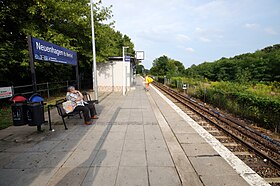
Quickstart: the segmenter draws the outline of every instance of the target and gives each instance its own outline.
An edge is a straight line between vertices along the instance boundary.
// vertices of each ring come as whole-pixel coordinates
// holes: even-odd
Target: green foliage
[[[170,87],[182,90],[182,85],[187,83],[188,87],[185,93],[198,98],[217,107],[257,122],[263,126],[270,129],[275,129],[279,126],[280,116],[280,44],[264,48],[254,53],[249,53],[236,56],[232,58],[222,58],[214,62],[205,62],[199,65],[193,65],[189,68],[185,70],[185,74],[181,70],[184,68],[177,68],[178,66],[174,61],[165,56],[155,59],[151,71],[153,75],[158,76],[158,81],[169,85]],[[187,77],[175,77],[183,74]]]
[[[143,65],[141,64],[137,64],[136,67],[136,73],[139,74],[143,75],[145,69]]]
[[[185,69],[184,65],[180,62],[173,59],[168,58],[168,57],[164,55],[158,58],[153,61],[153,66],[150,70],[150,72],[152,75],[161,76],[166,76],[170,78],[170,77],[182,75],[184,73]]]
[[[199,77],[204,77],[210,80],[215,81],[232,81],[241,83],[245,83],[249,81],[257,82],[262,81],[270,82],[275,81],[280,81],[280,73],[279,69],[280,63],[280,43],[269,47],[267,47],[254,53],[249,53],[236,56],[232,58],[222,58],[214,62],[205,62],[199,65],[194,65],[187,69],[186,70],[186,74],[190,77],[196,78]]]
[[[5,128],[11,125],[12,121],[12,114],[10,106],[7,105],[3,106],[1,104],[0,109],[0,119],[1,117],[0,124],[0,130]]]
[[[81,75],[82,73],[86,80],[91,78],[92,60],[92,50],[91,21],[89,0],[67,0],[63,1],[47,0],[26,0],[24,1],[11,0],[7,1],[0,1],[0,67],[0,76],[1,80],[5,80],[14,84],[26,84],[31,81],[27,41],[27,36],[30,35],[53,43],[78,52],[78,58]],[[111,20],[112,14],[110,7],[106,7],[102,6],[101,1],[95,2],[94,7],[95,38],[96,46],[97,62],[105,62],[109,56],[122,56],[121,48],[125,45],[130,47],[128,52],[132,55],[134,54],[134,45],[129,37],[113,29]],[[36,65],[36,70],[38,82],[65,80],[72,79],[74,74],[71,66],[62,65],[39,62]]]
[[[221,109],[223,109],[235,114],[259,123],[262,126],[269,129],[276,129],[279,124],[280,118],[280,91],[279,82],[275,82],[264,84],[265,83],[249,84],[243,84],[231,82],[210,82],[206,79],[198,79],[178,77],[173,77],[170,81],[171,87],[176,87],[181,89],[183,83],[189,84],[188,88],[187,93],[192,96],[196,97]]]

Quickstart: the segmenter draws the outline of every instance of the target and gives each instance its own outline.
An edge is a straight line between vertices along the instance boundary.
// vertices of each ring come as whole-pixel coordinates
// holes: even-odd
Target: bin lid
[[[36,94],[32,95],[29,99],[29,101],[34,102],[43,102],[44,100],[39,94]]]
[[[24,102],[28,99],[27,98],[21,95],[16,95],[12,97],[11,101],[16,102]]]

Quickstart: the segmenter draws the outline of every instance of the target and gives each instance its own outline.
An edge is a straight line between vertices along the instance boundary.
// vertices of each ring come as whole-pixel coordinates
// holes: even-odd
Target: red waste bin
[[[13,102],[11,106],[12,112],[13,125],[15,126],[19,126],[24,125],[28,123],[27,118],[27,98],[20,94],[15,94],[11,99],[12,103]]]

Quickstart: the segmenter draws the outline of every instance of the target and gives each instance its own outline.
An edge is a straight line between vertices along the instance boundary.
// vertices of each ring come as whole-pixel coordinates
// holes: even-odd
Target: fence
[[[70,81],[52,82],[40,83],[36,85],[37,89],[37,93],[41,94],[42,96],[46,98],[50,98],[52,96],[58,95],[58,94],[63,92],[64,94],[66,91],[68,86],[72,85],[75,86],[77,85],[76,80],[68,80]],[[18,94],[22,94],[27,96],[27,97],[34,93],[32,84],[27,84],[29,85],[11,86],[10,86],[12,90],[11,90],[13,95]],[[80,85],[82,90],[85,90],[92,89],[92,79],[85,79],[81,81]],[[2,99],[0,97],[0,108],[3,103],[5,103],[10,98],[8,97],[6,97]],[[7,86],[6,86],[4,87],[9,87]]]
[[[57,93],[59,92],[66,91],[66,88],[70,85],[75,85],[76,83],[76,81],[75,80],[71,80],[69,81],[53,82],[49,82],[37,84],[37,92],[41,94],[43,94],[48,98],[50,98],[51,94]],[[33,85],[24,85],[20,86],[12,86],[13,95],[14,94],[18,94],[29,95],[33,93]]]

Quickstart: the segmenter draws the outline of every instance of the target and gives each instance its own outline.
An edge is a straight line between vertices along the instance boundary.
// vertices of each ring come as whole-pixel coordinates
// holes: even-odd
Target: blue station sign
[[[46,41],[35,38],[32,37],[32,44],[33,56],[34,60],[46,61],[51,62],[66,64],[73,65],[77,65],[77,53],[68,49],[62,47],[51,43]]]
[[[131,57],[129,56],[125,56],[125,62],[130,62]]]

